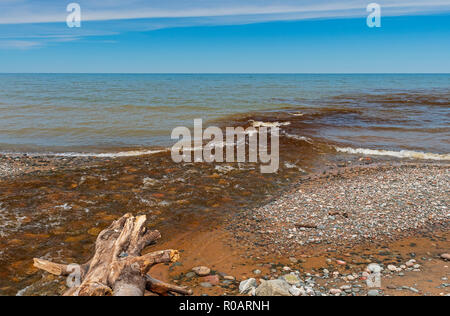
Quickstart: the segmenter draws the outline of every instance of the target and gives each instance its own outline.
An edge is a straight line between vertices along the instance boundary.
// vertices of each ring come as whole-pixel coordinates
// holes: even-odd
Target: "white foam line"
[[[145,151],[131,151],[112,153],[66,153],[50,154],[50,156],[69,157],[87,157],[108,158],[131,157],[137,156],[150,155],[159,153],[167,151],[168,150],[147,150]]]
[[[398,151],[379,150],[359,148],[356,149],[348,147],[344,148],[336,147],[335,149],[339,152],[347,153],[352,154],[357,154],[377,156],[390,156],[400,158],[407,158],[429,160],[450,160],[450,154],[440,154],[411,151],[406,150]]]
[[[304,141],[311,144],[313,143],[312,139],[304,136],[295,135],[287,133],[284,133],[285,136],[289,138],[301,141]]]
[[[112,158],[127,157],[131,157],[149,155],[155,154],[168,151],[168,148],[163,150],[152,150],[134,151],[130,151],[111,153],[79,153],[75,152],[61,153],[4,153],[10,155],[22,155],[26,154],[32,157],[38,156],[55,157],[82,157],[105,158]]]
[[[291,124],[290,122],[281,122],[283,123],[277,122],[267,122],[255,121],[251,120],[252,126],[256,128],[265,127],[274,127],[287,126]]]

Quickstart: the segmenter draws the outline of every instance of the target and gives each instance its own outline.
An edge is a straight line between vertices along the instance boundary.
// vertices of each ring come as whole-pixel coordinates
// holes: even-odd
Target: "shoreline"
[[[290,267],[291,271],[299,271],[299,278],[310,278],[307,274],[314,275],[326,268],[332,272],[332,267],[336,266],[336,270],[342,270],[341,266],[335,264],[336,260],[356,261],[360,263],[344,270],[345,274],[333,280],[344,285],[349,282],[341,279],[343,276],[358,275],[355,279],[361,281],[359,276],[362,272],[361,258],[354,254],[360,248],[369,258],[376,255],[391,244],[406,242],[408,244],[427,244],[423,248],[436,248],[431,257],[421,248],[421,253],[437,265],[441,263],[438,258],[440,252],[448,252],[450,248],[448,219],[440,226],[431,227],[429,231],[411,231],[394,239],[382,239],[374,243],[358,243],[349,248],[349,244],[343,246],[329,245],[322,247],[302,247],[301,251],[289,253],[276,253],[259,240],[256,247],[247,248],[242,237],[243,228],[235,225],[234,230],[229,228],[237,221],[252,220],[252,213],[293,194],[300,187],[320,188],[324,182],[334,178],[345,177],[356,179],[365,177],[365,173],[376,174],[386,169],[407,168],[418,171],[429,168],[447,171],[447,182],[441,182],[448,187],[448,164],[441,162],[406,162],[364,157],[344,155],[342,159],[326,165],[320,172],[304,175],[300,181],[290,185],[279,193],[260,203],[259,207],[251,207],[244,211],[227,214],[223,218],[218,218],[205,226],[197,222],[198,230],[191,228],[187,232],[177,229],[172,236],[167,229],[163,232],[163,241],[155,247],[159,249],[169,248],[180,249],[183,255],[180,263],[174,265],[167,271],[167,267],[159,267],[151,274],[163,280],[192,286],[195,295],[207,294],[212,295],[241,295],[238,290],[239,282],[249,277],[277,278],[285,274],[284,267]],[[35,176],[63,169],[67,171],[81,168],[88,170],[98,164],[108,163],[110,159],[75,158],[59,157],[55,160],[40,157],[43,166],[33,163],[33,158],[26,159],[28,166],[12,177],[19,178],[27,174]],[[53,295],[60,292],[64,286],[64,280],[42,275],[32,268],[30,263],[26,259],[20,262],[27,274],[33,276],[40,275],[42,276],[19,294],[27,295]],[[221,272],[218,285],[206,288],[200,284],[206,281],[190,274],[192,268],[200,265],[210,266],[217,273]],[[422,278],[438,278],[438,272],[421,271]],[[393,247],[391,253],[402,252],[407,245]],[[448,294],[447,288],[432,292],[436,295]],[[252,227],[251,232],[267,231],[267,228]],[[384,288],[382,294],[402,294]],[[435,247],[433,233],[441,234]],[[412,258],[402,254],[402,265]],[[234,276],[236,281],[222,279],[225,275]],[[253,270],[262,270],[261,274],[254,275]],[[367,291],[361,290],[357,295],[366,295]],[[261,226],[267,224],[258,219],[257,223]],[[328,280],[320,277],[317,284]],[[333,263],[329,264],[326,260],[332,257]],[[428,261],[422,260],[422,265],[428,265]],[[404,271],[407,275],[418,272]],[[333,283],[321,287],[328,289]],[[85,223],[91,229],[92,223]],[[410,247],[410,251],[420,252]],[[326,290],[320,293],[329,295]],[[344,289],[341,294],[356,294],[346,293]],[[252,235],[261,236],[257,232]],[[84,249],[88,251],[92,245]],[[279,243],[284,239],[280,236]],[[389,275],[394,278],[399,275]],[[309,230],[316,231],[315,227]],[[415,277],[410,277],[413,282]]]

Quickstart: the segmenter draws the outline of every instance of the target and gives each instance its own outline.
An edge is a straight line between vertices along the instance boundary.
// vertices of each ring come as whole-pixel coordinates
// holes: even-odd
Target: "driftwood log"
[[[79,277],[79,283],[67,291],[63,296],[144,296],[146,290],[159,295],[166,296],[171,294],[192,295],[191,291],[184,287],[175,286],[155,279],[148,275],[150,268],[156,264],[176,262],[179,258],[179,253],[175,250],[167,250],[154,252],[144,255],[140,254],[146,247],[162,237],[158,231],[148,231],[146,227],[147,217],[143,216],[134,217],[130,214],[126,214],[100,233],[96,242],[95,253],[92,259],[86,263],[78,267]],[[34,267],[58,276],[71,276],[74,272],[73,265],[56,264],[45,260],[34,258]]]

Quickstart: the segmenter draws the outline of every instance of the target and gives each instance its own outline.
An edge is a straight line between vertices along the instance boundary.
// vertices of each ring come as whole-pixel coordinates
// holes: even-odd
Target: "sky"
[[[5,73],[196,73],[441,73],[450,73],[450,0],[220,0],[127,0],[75,0],[81,6],[81,28],[69,28],[65,20],[69,14],[66,9],[73,0],[0,0],[0,72]],[[381,28],[367,27],[367,5],[374,1],[381,6]]]

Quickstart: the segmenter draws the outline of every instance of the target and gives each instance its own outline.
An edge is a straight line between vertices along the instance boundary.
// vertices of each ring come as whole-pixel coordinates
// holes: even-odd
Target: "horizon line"
[[[49,75],[53,74],[58,75],[58,74],[69,75],[450,75],[450,72],[348,72],[350,73],[342,72],[197,72],[127,72],[0,72],[0,75],[28,75],[33,74],[37,75],[42,74]]]

